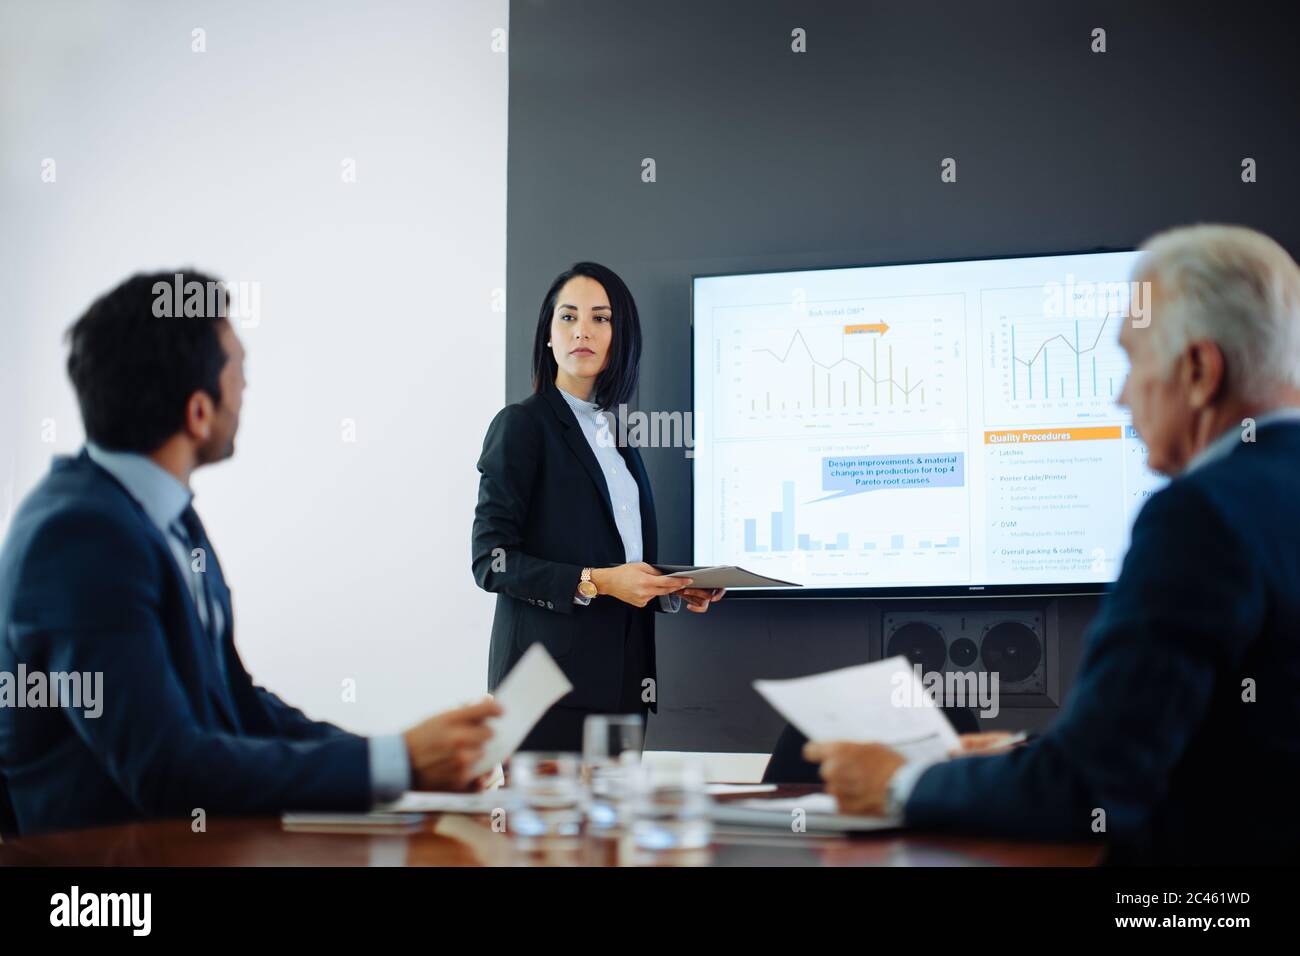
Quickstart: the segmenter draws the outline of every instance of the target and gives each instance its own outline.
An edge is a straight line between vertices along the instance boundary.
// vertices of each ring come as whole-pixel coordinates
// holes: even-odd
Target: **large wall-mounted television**
[[[1150,305],[1130,277],[1138,252],[1117,251],[693,277],[693,561],[699,565],[732,564],[803,586],[799,589],[753,592],[769,596],[946,596],[1094,593],[1117,577],[1136,512],[1164,480],[1148,470],[1144,445],[1119,402],[1128,364],[1117,338],[1122,322],[1148,322]]]

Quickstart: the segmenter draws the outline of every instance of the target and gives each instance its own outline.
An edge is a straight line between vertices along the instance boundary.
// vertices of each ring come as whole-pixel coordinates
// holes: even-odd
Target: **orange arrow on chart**
[[[868,332],[876,332],[883,335],[890,327],[885,323],[881,323],[852,325],[845,326],[844,331],[845,334],[856,334]]]

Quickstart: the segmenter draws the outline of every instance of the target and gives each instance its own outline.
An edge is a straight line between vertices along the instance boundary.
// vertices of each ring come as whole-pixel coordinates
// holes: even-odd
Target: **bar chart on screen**
[[[970,577],[969,514],[962,434],[936,435],[923,452],[909,447],[906,437],[884,437],[863,441],[783,441],[780,470],[762,466],[768,450],[743,442],[728,443],[718,459],[724,473],[718,483],[716,505],[722,524],[719,530],[719,553],[760,573],[811,584],[848,587],[890,583],[916,585]]]
[[[1003,424],[1031,424],[1090,419],[1117,420],[1116,405],[1129,365],[1118,343],[1118,332],[1127,308],[1126,300],[1095,297],[1089,305],[1057,312],[1045,307],[1050,300],[1040,285],[1029,288],[982,290],[980,298],[984,349],[985,417]]]

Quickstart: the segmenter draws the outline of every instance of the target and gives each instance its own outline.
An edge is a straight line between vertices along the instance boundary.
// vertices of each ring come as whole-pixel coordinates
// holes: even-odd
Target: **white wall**
[[[235,458],[195,476],[196,501],[235,593],[236,641],[254,677],[311,713],[363,732],[392,730],[484,691],[492,600],[472,584],[469,541],[481,436],[504,397],[504,313],[492,311],[493,289],[504,288],[507,54],[491,51],[492,31],[507,26],[507,0],[439,0],[435,2],[58,3],[25,0],[0,4],[0,531],[7,522],[6,491],[20,499],[47,470],[51,455],[76,451],[84,439],[64,365],[63,331],[96,296],[133,272],[191,265],[233,281],[261,283],[261,323],[243,330],[249,383]],[[355,159],[357,182],[342,182],[343,159]],[[41,182],[42,161],[55,159],[56,182]],[[192,52],[194,28],[206,30],[206,53]],[[357,702],[343,701],[343,680],[356,681]],[[342,420],[355,420],[356,443],[344,442]]]

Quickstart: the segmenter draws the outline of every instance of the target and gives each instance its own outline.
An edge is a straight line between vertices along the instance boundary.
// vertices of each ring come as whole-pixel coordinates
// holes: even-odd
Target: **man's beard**
[[[231,458],[234,454],[235,444],[235,436],[232,434],[227,437],[209,442],[197,449],[198,464],[203,465],[211,464]]]

